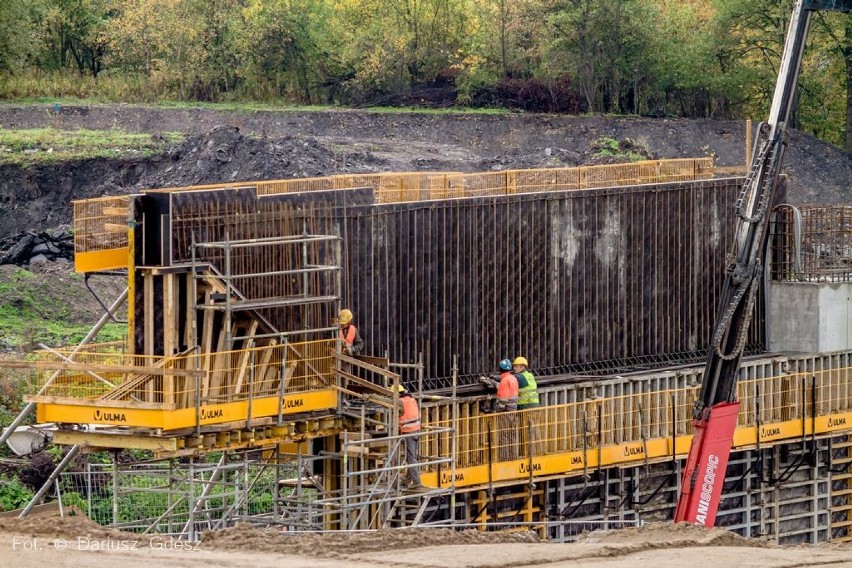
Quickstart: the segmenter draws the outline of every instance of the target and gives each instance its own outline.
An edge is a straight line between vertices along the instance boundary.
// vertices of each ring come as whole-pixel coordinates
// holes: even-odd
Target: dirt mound
[[[261,138],[244,136],[236,126],[221,125],[204,134],[192,136],[168,153],[166,157],[143,175],[135,185],[143,188],[192,185],[241,181],[323,176],[333,172],[345,172],[349,171],[368,172],[376,171],[386,162],[367,152],[346,153],[340,154],[313,138],[286,136],[279,138]]]
[[[262,530],[247,524],[239,524],[232,528],[202,534],[202,545],[205,549],[236,550],[340,558],[347,558],[354,554],[397,549],[407,549],[438,545],[490,544],[501,543],[527,543],[538,542],[537,534],[530,532],[509,533],[505,532],[485,532],[474,530],[456,531],[448,529],[429,529],[383,530],[361,533],[282,533],[275,530]]]
[[[0,533],[23,534],[56,538],[62,538],[71,540],[80,537],[86,537],[100,539],[111,539],[135,538],[134,535],[99,525],[85,516],[71,516],[61,517],[47,516],[45,517],[28,517],[23,519],[13,518],[0,518]]]
[[[745,538],[722,528],[707,528],[687,523],[674,524],[666,522],[660,523],[651,523],[638,527],[628,527],[616,530],[596,531],[581,535],[575,542],[591,544],[622,545],[639,545],[642,549],[661,548],[672,546],[721,546],[770,547],[774,545],[766,541]]]
[[[602,164],[649,157],[662,159],[709,156],[720,167],[742,167],[745,159],[745,130],[743,122],[699,120],[529,114],[496,115],[404,113],[379,113],[345,110],[240,113],[205,109],[158,109],[116,105],[63,108],[65,128],[114,129],[158,135],[166,128],[187,134],[185,141],[159,156],[111,159],[102,158],[29,166],[0,165],[0,238],[26,231],[36,232],[71,221],[70,200],[137,192],[142,189],[213,183],[319,176],[350,172],[409,171],[479,171]],[[801,132],[791,131],[783,169],[789,177],[788,196],[791,203],[848,203],[852,198],[852,155]],[[0,106],[0,128],[46,128],[43,106]]]

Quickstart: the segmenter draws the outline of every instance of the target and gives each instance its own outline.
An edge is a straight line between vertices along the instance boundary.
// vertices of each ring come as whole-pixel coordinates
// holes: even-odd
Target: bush
[[[505,78],[490,86],[482,88],[473,95],[473,106],[498,106],[536,112],[545,112],[579,114],[587,111],[584,100],[576,91],[572,89],[568,77],[562,77],[551,83],[546,83],[534,78],[530,79],[521,79]]]
[[[33,497],[34,493],[22,484],[18,478],[5,475],[0,475],[0,511],[11,511],[25,506]]]

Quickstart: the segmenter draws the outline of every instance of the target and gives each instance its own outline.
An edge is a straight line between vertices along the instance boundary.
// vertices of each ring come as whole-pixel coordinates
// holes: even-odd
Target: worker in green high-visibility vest
[[[519,391],[517,409],[522,410],[540,406],[539,397],[537,391],[537,384],[534,376],[528,369],[528,362],[526,358],[522,356],[517,356],[513,362],[513,370],[518,382]]]

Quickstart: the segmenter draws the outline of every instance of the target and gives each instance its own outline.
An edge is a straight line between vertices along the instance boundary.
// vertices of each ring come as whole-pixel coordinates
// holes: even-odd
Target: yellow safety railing
[[[520,193],[573,190],[626,185],[707,179],[713,176],[713,162],[711,158],[657,160],[609,165],[474,173],[446,172],[402,172],[367,174],[346,174],[312,178],[227,183],[165,188],[147,191],[153,193],[254,188],[259,196],[301,192],[367,187],[373,189],[376,203],[392,203],[466,197],[506,195]],[[74,201],[75,257],[78,271],[85,272],[127,266],[128,233],[127,228],[128,196],[118,196]]]
[[[164,409],[189,408],[198,404],[216,404],[243,401],[254,398],[306,392],[326,388],[332,377],[332,353],[335,343],[332,339],[310,342],[281,344],[230,351],[206,353],[188,353],[169,357],[126,354],[120,351],[111,352],[103,346],[73,354],[73,363],[65,364],[72,355],[70,351],[43,351],[38,353],[38,362],[53,364],[41,370],[35,385],[37,394],[27,398],[34,402],[48,403],[66,402],[104,407],[112,406],[155,408],[160,406]]]
[[[456,468],[465,468],[574,452],[593,454],[603,448],[619,446],[625,461],[670,455],[676,439],[693,434],[692,410],[699,393],[699,386],[597,399],[512,412],[460,417],[457,421]],[[738,385],[738,395],[741,405],[738,427],[740,445],[751,445],[761,440],[771,441],[852,428],[852,367],[741,381]],[[426,432],[421,438],[421,452],[431,456],[448,456],[452,450],[449,441]],[[648,455],[646,446],[654,440],[667,440],[666,452],[656,456]],[[445,418],[432,425],[440,428],[453,425],[453,419]]]
[[[73,201],[73,219],[75,258],[76,269],[80,272],[118,268],[127,266],[128,242],[128,229],[127,224],[129,201],[129,196],[115,196]]]

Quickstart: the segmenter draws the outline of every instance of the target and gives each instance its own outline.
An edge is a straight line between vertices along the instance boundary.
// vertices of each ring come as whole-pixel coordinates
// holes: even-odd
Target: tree
[[[341,66],[332,53],[333,47],[328,40],[334,33],[331,29],[332,10],[328,2],[313,0],[251,0],[244,9],[235,40],[237,52],[244,55],[240,58],[240,67],[250,90],[260,98],[271,96],[278,97],[284,96],[309,103],[319,99],[319,86],[325,83],[329,76],[338,73]]]
[[[25,67],[35,35],[34,24],[38,10],[42,6],[38,3],[31,3],[27,0],[3,0],[0,4],[0,70],[14,72],[20,71]]]
[[[591,0],[548,0],[545,6],[549,28],[555,33],[551,41],[542,46],[547,52],[547,72],[557,75],[566,74],[575,78],[585,96],[589,109],[594,112],[622,112],[626,110],[639,111],[635,95],[636,74],[649,63],[649,33],[653,15],[653,3],[637,0],[611,0],[607,2],[598,2]],[[634,102],[626,108],[623,102],[626,95]]]
[[[43,52],[43,65],[50,69],[61,69],[73,63],[81,76],[88,72],[95,78],[102,69],[107,46],[105,31],[109,23],[108,0],[56,0],[46,8],[40,18]]]

